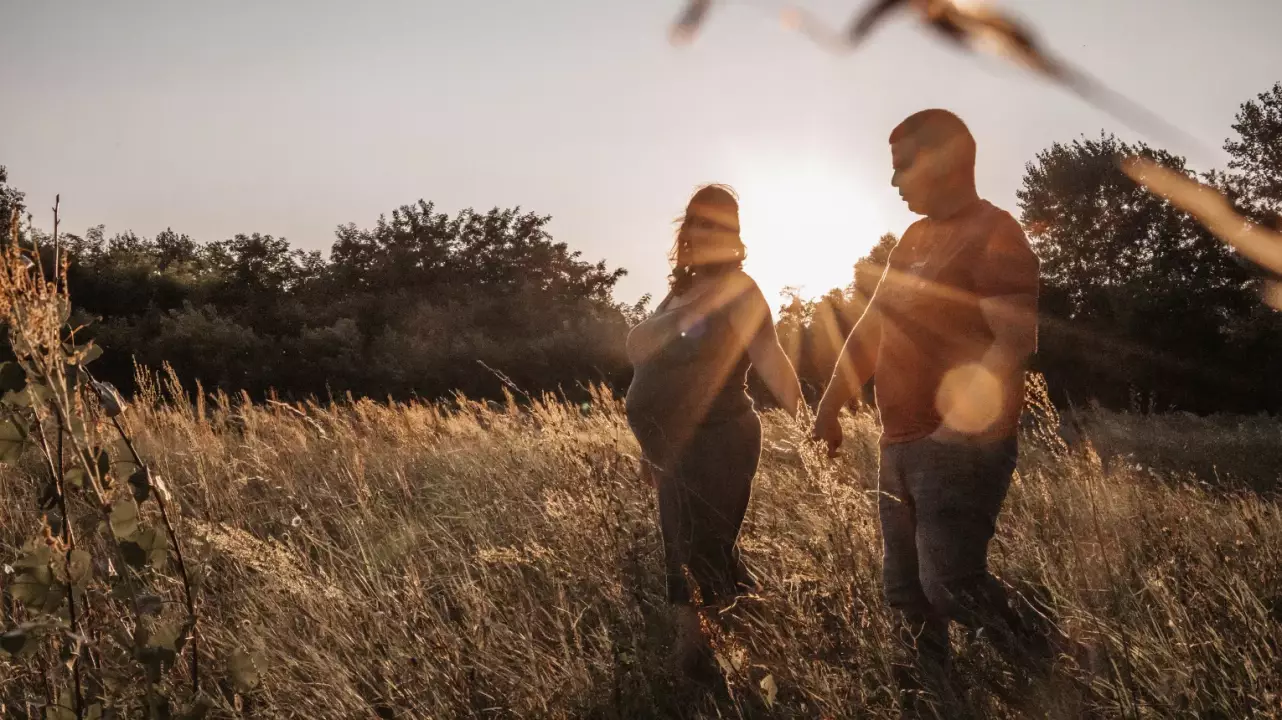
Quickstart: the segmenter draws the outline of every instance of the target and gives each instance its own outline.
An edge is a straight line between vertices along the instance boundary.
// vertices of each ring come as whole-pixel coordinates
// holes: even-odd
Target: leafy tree
[[[25,195],[7,184],[8,180],[7,167],[0,165],[0,238],[8,239],[10,235],[11,225],[10,225],[14,209],[22,206]]]
[[[351,287],[397,291],[416,288],[448,286],[486,292],[509,293],[525,287],[545,292],[564,300],[577,299],[609,302],[616,282],[627,273],[623,269],[608,270],[604,263],[591,264],[582,261],[580,252],[570,251],[565,243],[555,243],[545,229],[551,218],[515,209],[493,209],[483,214],[468,209],[453,217],[437,212],[433,204],[423,201],[394,210],[390,219],[382,217],[374,228],[363,232],[352,225],[340,227],[330,257],[336,280]]]
[[[1118,168],[1117,159],[1135,153],[1174,169],[1186,171],[1184,159],[1144,146],[1131,146],[1111,136],[1101,136],[1098,140],[1080,139],[1068,144],[1056,143],[1027,166],[1022,189],[1018,191],[1023,222],[1042,260],[1042,275],[1056,300],[1069,317],[1114,321],[1127,310],[1128,294],[1148,294],[1164,302],[1183,293],[1195,293],[1222,303],[1240,299],[1244,306],[1249,300],[1239,296],[1248,277],[1228,249],[1184,214],[1136,185]]]
[[[1243,193],[1258,213],[1282,214],[1282,82],[1277,82],[1270,90],[1243,104],[1240,108],[1233,127],[1238,137],[1227,139],[1223,148],[1231,155],[1229,166]]]
[[[1136,185],[1119,170],[1118,158],[1136,154],[1187,173],[1184,159],[1142,145],[1132,146],[1109,135],[1054,144],[1029,164],[1019,196],[1023,222],[1042,261],[1042,365],[1053,387],[1078,397],[1090,395],[1113,404],[1125,404],[1136,390],[1162,404],[1193,410],[1265,408],[1277,398],[1277,388],[1247,370],[1244,327],[1255,314],[1254,279],[1229,249],[1186,215]]]
[[[854,279],[852,285],[848,286],[846,294],[850,297],[860,300],[866,304],[867,299],[871,297],[877,286],[888,262],[890,253],[898,243],[898,237],[893,233],[887,233],[882,235],[868,253],[856,263],[854,270]],[[862,313],[863,307],[858,310]]]
[[[287,396],[352,392],[364,395],[442,397],[458,390],[473,396],[496,396],[503,384],[486,366],[497,369],[528,391],[574,389],[586,379],[624,384],[629,368],[622,347],[627,328],[645,308],[614,303],[611,290],[624,271],[589,262],[545,233],[547,218],[515,209],[447,215],[424,202],[399,208],[370,229],[341,226],[329,259],[293,248],[285,239],[256,233],[204,245],[169,229],[150,239],[130,232],[107,238],[100,227],[63,240],[74,259],[68,276],[80,315],[104,318],[90,329],[107,351],[100,373],[128,387],[134,360],[153,368],[168,361],[182,377],[231,391],[245,390],[260,396],[273,388]]]

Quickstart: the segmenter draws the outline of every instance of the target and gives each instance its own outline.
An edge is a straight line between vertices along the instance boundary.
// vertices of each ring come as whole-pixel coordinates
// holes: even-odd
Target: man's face
[[[927,149],[921,147],[910,138],[891,144],[893,168],[892,185],[897,188],[901,197],[912,212],[923,215],[927,214],[931,204],[932,197],[938,186],[944,170]]]

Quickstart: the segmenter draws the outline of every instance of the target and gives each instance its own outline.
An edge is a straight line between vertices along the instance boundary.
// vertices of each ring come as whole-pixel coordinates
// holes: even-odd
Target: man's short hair
[[[920,111],[911,115],[894,128],[889,139],[891,145],[910,140],[920,148],[941,149],[951,147],[960,153],[959,159],[973,166],[975,160],[976,146],[975,139],[962,119],[948,110],[934,108]]]

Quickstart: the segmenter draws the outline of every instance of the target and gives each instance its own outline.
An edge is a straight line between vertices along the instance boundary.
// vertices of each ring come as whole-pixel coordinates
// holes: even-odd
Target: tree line
[[[623,347],[628,328],[645,314],[648,297],[629,306],[612,295],[625,270],[588,260],[547,234],[548,217],[514,208],[446,213],[421,200],[395,209],[369,228],[340,226],[328,255],[295,249],[285,239],[256,233],[205,244],[169,229],[150,238],[127,232],[108,237],[101,227],[59,239],[70,256],[69,281],[75,307],[73,317],[106,351],[97,372],[123,388],[131,387],[136,363],[155,369],[167,362],[187,382],[261,397],[272,391],[286,397],[449,397],[457,391],[473,397],[500,397],[504,389],[578,395],[592,382],[624,390],[631,374]],[[1260,275],[1190,218],[1135,185],[1119,169],[1117,158],[1134,153],[1186,171],[1186,160],[1163,150],[1105,135],[1053,144],[1028,163],[1018,197],[1019,217],[1043,263],[1042,309],[1037,365],[1059,401],[1194,412],[1282,410],[1282,316],[1259,302]],[[779,334],[812,398],[821,393],[842,341],[865,307],[897,238],[885,234],[855,267],[851,283],[811,302],[794,297],[779,310]],[[1282,210],[1282,82],[1241,106],[1225,146],[1229,166],[1200,175],[1255,220],[1273,224]],[[24,201],[0,166],[0,225]],[[41,240],[40,231],[23,224],[24,241]]]
[[[590,382],[625,383],[627,364],[623,342],[637,309],[614,301],[611,292],[625,271],[590,262],[547,234],[548,217],[516,209],[465,210],[451,216],[422,201],[398,208],[371,227],[341,226],[328,255],[295,249],[284,239],[253,232],[206,245],[169,229],[149,238],[128,232],[106,237],[99,226],[82,235],[62,235],[59,242],[70,258],[68,282],[75,306],[71,322],[105,349],[96,371],[122,388],[130,388],[137,364],[156,369],[168,363],[184,381],[260,398],[273,391],[284,397],[445,397],[457,392],[474,397],[496,397],[504,385],[530,390],[565,388],[571,394]]]

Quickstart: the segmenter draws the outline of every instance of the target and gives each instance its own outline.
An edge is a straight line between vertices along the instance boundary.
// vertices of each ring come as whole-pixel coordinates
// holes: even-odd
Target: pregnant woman
[[[626,347],[635,372],[626,400],[627,419],[642,448],[644,472],[649,472],[657,489],[669,601],[674,607],[677,636],[673,659],[680,673],[695,674],[708,658],[696,607],[724,602],[742,590],[755,588],[755,580],[740,561],[736,542],[749,500],[761,448],[761,425],[747,390],[747,371],[752,367],[784,409],[796,413],[803,402],[799,381],[777,338],[767,302],[756,283],[741,270],[746,251],[740,236],[738,202],[731,188],[711,184],[697,190],[689,202],[671,254],[670,291],[651,316],[631,330]]]

